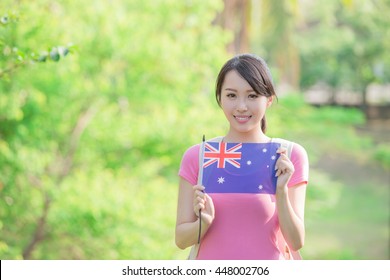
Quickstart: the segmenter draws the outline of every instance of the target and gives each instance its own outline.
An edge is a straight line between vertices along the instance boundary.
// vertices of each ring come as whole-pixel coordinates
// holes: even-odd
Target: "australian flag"
[[[279,143],[235,143],[213,142],[205,142],[203,158],[203,183],[206,193],[242,193],[265,194],[275,194],[276,190],[275,164],[279,156],[276,152],[280,145]]]

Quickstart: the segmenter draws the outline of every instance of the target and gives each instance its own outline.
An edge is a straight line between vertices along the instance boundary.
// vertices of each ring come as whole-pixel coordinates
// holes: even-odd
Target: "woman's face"
[[[241,77],[237,71],[231,70],[226,75],[221,90],[221,106],[226,117],[230,124],[230,132],[235,133],[261,133],[261,121],[265,114],[266,110],[272,103],[272,97],[267,97],[257,94],[245,79]]]

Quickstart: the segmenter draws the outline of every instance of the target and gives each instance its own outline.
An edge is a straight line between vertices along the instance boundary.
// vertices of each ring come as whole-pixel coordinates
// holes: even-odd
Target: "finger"
[[[205,187],[201,185],[194,185],[193,188],[194,192],[195,190],[204,191]]]
[[[291,162],[289,158],[288,159],[287,155],[281,154],[277,161],[276,160],[275,166],[275,170],[282,168],[283,166],[287,166],[287,165],[291,164]]]
[[[196,205],[198,206],[194,207],[194,212],[197,217],[199,217],[199,211],[203,210],[201,205]]]
[[[276,152],[280,154],[287,154],[287,149],[283,147],[279,147]]]
[[[281,161],[289,161],[289,159],[287,155],[288,154],[281,153],[279,156],[278,160],[276,160],[280,162]]]
[[[214,204],[212,198],[208,195],[206,194],[205,196],[206,204],[210,205],[208,206],[211,207],[213,210],[214,208]]]
[[[193,188],[197,190],[204,190],[204,186],[200,185],[194,185]]]
[[[195,207],[200,204],[205,204],[205,200],[204,199],[200,197],[196,197],[195,199],[194,197],[193,206]]]
[[[205,208],[205,207],[204,203],[199,202],[196,207],[198,211],[200,210],[204,210]]]
[[[196,191],[195,192],[195,196],[198,197],[204,198],[204,195],[206,195],[202,192],[198,190]]]
[[[198,216],[200,210],[204,210],[205,209],[205,205],[204,202],[199,202],[195,204],[193,208],[196,215]]]
[[[275,168],[273,169],[277,170],[283,168],[285,165],[284,161],[280,159],[275,163]]]

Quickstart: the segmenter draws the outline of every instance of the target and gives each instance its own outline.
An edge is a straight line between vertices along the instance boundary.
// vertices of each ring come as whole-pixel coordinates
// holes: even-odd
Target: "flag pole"
[[[202,142],[200,149],[201,149],[199,162],[198,184],[199,185],[203,185],[203,168],[205,143],[205,135],[203,135]],[[199,225],[198,240],[198,244],[200,244],[201,232],[201,209],[199,209]]]

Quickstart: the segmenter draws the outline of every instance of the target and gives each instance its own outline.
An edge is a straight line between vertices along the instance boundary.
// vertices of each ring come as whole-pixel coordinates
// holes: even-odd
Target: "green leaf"
[[[8,24],[9,23],[9,19],[8,16],[4,16],[0,18],[0,23],[4,25]]]
[[[59,61],[60,59],[60,55],[58,49],[59,48],[52,48],[52,50],[50,52],[50,58],[54,61]]]

